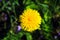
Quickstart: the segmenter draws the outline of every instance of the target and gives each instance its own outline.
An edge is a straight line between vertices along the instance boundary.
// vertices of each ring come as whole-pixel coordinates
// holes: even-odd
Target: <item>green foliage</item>
[[[25,36],[26,34],[27,40],[32,40],[32,37],[30,33],[26,32],[25,33],[22,31],[20,31],[20,32],[16,34],[11,32],[10,32],[6,35],[8,36],[3,39],[4,40],[21,40],[21,38],[24,34]]]
[[[30,33],[26,33],[27,40],[32,40],[32,35]]]
[[[26,35],[27,40],[33,40],[33,38],[32,35],[29,33],[28,32],[21,31],[20,32],[16,34],[14,33],[15,30],[14,29],[17,25],[18,18],[17,18],[18,16],[17,15],[19,15],[18,12],[16,13],[16,8],[18,8],[18,6],[21,8],[22,7],[24,6],[24,9],[26,9],[26,8],[32,8],[32,9],[35,9],[38,10],[41,13],[41,16],[42,16],[42,24],[41,25],[42,34],[46,37],[44,37],[46,40],[55,40],[52,37],[51,33],[53,29],[51,28],[53,27],[51,23],[51,20],[55,14],[59,14],[60,15],[60,0],[33,0],[33,1],[32,0],[20,0],[22,3],[20,4],[18,0],[10,0],[6,2],[5,0],[2,0],[2,2],[0,2],[0,11],[6,11],[9,14],[9,17],[10,17],[11,29],[10,29],[12,31],[12,33],[10,32],[7,33],[7,36],[3,40],[21,40],[21,39],[23,35]],[[20,10],[17,10],[17,11],[22,12],[21,9]],[[13,14],[10,13],[12,10]],[[60,22],[59,22],[59,25],[60,25]],[[13,20],[13,19],[15,19]],[[14,21],[14,20],[16,20]],[[21,13],[20,14],[21,14]],[[35,36],[35,35],[34,36]]]

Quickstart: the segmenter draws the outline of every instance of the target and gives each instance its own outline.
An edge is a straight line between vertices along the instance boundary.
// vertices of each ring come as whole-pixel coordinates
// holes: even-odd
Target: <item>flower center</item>
[[[28,18],[28,21],[31,21],[31,18]]]

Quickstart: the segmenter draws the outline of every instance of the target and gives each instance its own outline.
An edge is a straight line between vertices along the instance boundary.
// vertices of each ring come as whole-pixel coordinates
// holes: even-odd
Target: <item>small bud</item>
[[[16,30],[20,31],[21,30],[21,26],[18,25],[17,27],[18,29]]]
[[[57,39],[57,36],[54,36],[55,39]]]

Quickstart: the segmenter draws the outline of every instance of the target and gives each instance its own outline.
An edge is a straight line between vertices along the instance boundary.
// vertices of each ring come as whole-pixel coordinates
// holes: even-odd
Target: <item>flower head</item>
[[[19,22],[21,22],[21,24],[20,24],[22,29],[26,31],[27,31],[31,32],[40,28],[41,21],[41,17],[38,11],[36,10],[31,9],[27,9],[23,11],[25,12],[21,13],[23,14],[19,16]]]

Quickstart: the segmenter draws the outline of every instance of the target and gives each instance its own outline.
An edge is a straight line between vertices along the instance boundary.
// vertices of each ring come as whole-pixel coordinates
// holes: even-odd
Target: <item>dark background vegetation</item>
[[[0,39],[2,40],[4,38],[6,37],[6,40],[13,40],[13,36],[15,38],[15,36],[12,34],[9,33],[9,31],[10,29],[13,30],[13,33],[16,32],[14,29],[11,28],[14,28],[13,26],[16,26],[20,24],[18,21],[18,20],[16,21],[16,18],[19,19],[18,17],[19,17],[19,15],[21,15],[24,9],[26,9],[28,7],[32,8],[32,9],[35,9],[39,11],[43,20],[42,19],[41,30],[37,30],[30,34],[32,35],[33,40],[60,40],[60,36],[59,33],[60,33],[60,0],[0,0]],[[28,36],[26,36],[25,34],[23,36],[21,36],[20,40],[27,40],[27,38]],[[19,37],[16,36],[16,40],[19,40]],[[5,20],[5,15],[7,15],[7,20]],[[11,37],[11,39],[9,39],[9,37],[6,36],[9,36],[12,35]],[[57,38],[55,39],[55,36],[57,36]],[[19,31],[18,34],[15,35],[19,35]],[[15,23],[16,25],[14,25]],[[16,29],[16,27],[15,28]],[[12,26],[13,25],[13,26]],[[21,32],[22,33],[22,32]],[[9,34],[9,35],[8,34]]]

